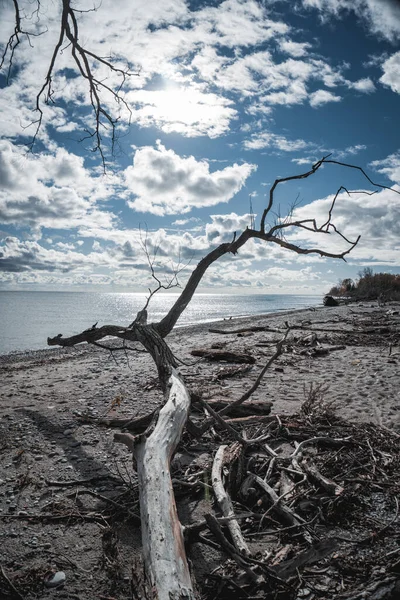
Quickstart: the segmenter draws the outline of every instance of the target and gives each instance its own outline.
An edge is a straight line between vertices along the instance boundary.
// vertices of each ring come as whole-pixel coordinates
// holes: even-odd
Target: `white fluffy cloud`
[[[281,51],[288,54],[293,57],[302,57],[306,55],[311,48],[311,44],[307,42],[302,43],[293,41],[293,40],[283,38],[279,40],[279,47]]]
[[[383,62],[382,67],[384,74],[380,77],[380,82],[391,89],[394,92],[400,94],[400,51],[394,54],[387,59]]]
[[[134,200],[128,200],[128,205],[137,212],[147,212],[159,215],[186,213],[195,207],[205,207],[228,202],[243,186],[246,180],[255,169],[255,165],[245,163],[241,165],[236,164],[211,173],[208,161],[198,161],[192,156],[182,158],[172,150],[167,150],[160,142],[156,148],[146,147],[136,150],[133,165],[125,170],[125,183],[134,196]]]
[[[153,91],[143,90],[133,91],[127,94],[126,99],[134,107],[132,117],[133,121],[143,127],[157,127],[167,133],[176,132],[189,137],[207,135],[211,138],[217,137],[229,131],[230,121],[236,117],[237,112],[232,106],[232,101],[213,93],[204,93],[192,87],[165,89]]]
[[[304,6],[311,8],[318,9],[325,20],[331,16],[340,17],[352,12],[366,25],[371,32],[392,42],[397,41],[400,37],[400,6],[397,0],[302,0]]]
[[[331,92],[327,90],[320,89],[310,95],[310,104],[313,108],[317,108],[326,104],[330,102],[338,102],[342,99],[340,96],[336,95]]]
[[[79,226],[84,220],[94,222],[105,227],[111,226],[114,218],[112,214],[98,208],[95,203],[108,197],[110,193],[107,181],[103,178],[92,177],[84,167],[83,159],[60,148],[54,153],[31,155],[7,142],[0,142],[0,220],[4,223],[34,228],[48,227],[66,229]]]
[[[206,238],[210,244],[218,244],[232,240],[233,234],[242,232],[247,227],[251,227],[251,214],[239,215],[234,213],[223,215],[210,215],[211,223],[206,223]]]
[[[354,82],[348,82],[348,86],[353,89],[354,89],[359,92],[364,93],[371,93],[375,91],[375,86],[373,82],[370,78],[362,78]]]
[[[380,173],[384,174],[392,181],[400,185],[400,151],[396,152],[398,153],[394,153],[382,160],[377,160],[370,163],[370,166],[376,169]]]

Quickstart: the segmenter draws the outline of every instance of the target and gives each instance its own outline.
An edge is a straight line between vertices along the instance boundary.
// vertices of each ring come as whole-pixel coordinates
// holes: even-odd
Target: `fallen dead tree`
[[[157,323],[147,323],[147,308],[152,296],[161,289],[176,286],[176,272],[166,287],[156,276],[153,263],[149,260],[149,267],[157,286],[151,293],[144,307],[129,326],[112,325],[94,326],[74,336],[65,337],[61,334],[47,340],[49,345],[67,347],[88,343],[111,351],[133,352],[137,350],[129,344],[133,342],[141,344],[153,359],[157,369],[159,383],[165,395],[160,407],[139,424],[131,421],[125,425],[131,433],[116,434],[116,441],[125,443],[132,453],[138,476],[144,561],[151,595],[159,600],[168,599],[181,600],[194,598],[195,594],[190,575],[179,521],[177,515],[170,471],[171,457],[180,439],[186,423],[189,435],[200,438],[208,432],[214,419],[216,426],[222,426],[225,435],[234,434],[235,439],[249,449],[265,444],[270,434],[268,430],[260,435],[248,438],[237,432],[224,418],[230,409],[243,403],[253,394],[265,372],[282,351],[286,336],[278,343],[276,352],[267,362],[256,381],[238,400],[216,413],[210,406],[205,407],[209,415],[205,423],[192,418],[188,421],[190,405],[190,392],[177,372],[179,360],[172,352],[165,339],[175,326],[181,314],[186,308],[208,268],[224,255],[237,253],[250,240],[272,243],[301,255],[314,254],[330,258],[343,259],[357,245],[359,237],[353,242],[344,238],[349,245],[345,251],[334,253],[318,248],[301,247],[286,241],[284,235],[288,228],[302,229],[320,234],[339,233],[331,219],[339,189],[333,200],[325,223],[319,227],[314,219],[297,220],[289,219],[269,227],[267,221],[273,207],[275,189],[281,182],[306,178],[316,173],[321,166],[337,162],[325,157],[313,165],[308,172],[276,180],[271,188],[268,203],[262,214],[259,229],[247,228],[230,242],[221,244],[204,257],[194,269],[178,299],[166,315]],[[253,585],[258,579],[254,572],[261,569],[264,584],[277,579],[265,563],[247,557],[246,543],[236,541],[236,563],[244,565],[251,563],[244,571],[248,574],[253,573]],[[254,363],[254,358],[247,354],[244,358],[223,349],[212,349],[200,352],[204,357]],[[303,477],[305,473],[294,456],[292,469]],[[106,340],[111,337],[120,340],[121,345],[112,345]],[[229,504],[224,519],[234,518]],[[291,527],[302,527],[302,520],[291,521]],[[135,425],[140,425],[140,430],[135,430]],[[311,540],[307,532],[304,538]],[[215,523],[211,517],[208,523]]]

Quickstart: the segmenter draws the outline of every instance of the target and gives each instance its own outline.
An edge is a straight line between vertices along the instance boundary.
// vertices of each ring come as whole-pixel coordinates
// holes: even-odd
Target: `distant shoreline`
[[[181,334],[185,332],[189,333],[206,333],[210,326],[214,326],[223,328],[230,324],[254,325],[261,320],[300,314],[304,312],[315,311],[329,311],[329,308],[322,306],[285,310],[261,314],[233,317],[216,320],[190,324],[177,325],[167,339],[172,340],[177,333]],[[17,351],[11,351],[8,353],[0,354],[0,364],[22,362],[31,360],[35,362],[42,360],[58,358],[68,359],[69,358],[73,359],[88,352],[106,352],[103,350],[85,343],[81,343],[73,347],[49,347],[40,349]]]
[[[132,322],[138,310],[142,309],[144,296],[137,294],[128,295],[108,294],[44,294],[17,293],[3,295],[0,311],[2,335],[0,339],[0,355],[20,354],[46,350],[46,338],[62,333],[64,337],[77,334],[92,326],[92,322],[98,322],[99,326],[112,323],[122,326]],[[317,296],[283,295],[228,295],[215,294],[209,295],[194,296],[175,328],[196,327],[218,322],[224,319],[244,319],[267,315],[279,315],[288,312],[322,306],[322,298]],[[149,313],[149,322],[159,322],[174,303],[176,297],[154,296]]]

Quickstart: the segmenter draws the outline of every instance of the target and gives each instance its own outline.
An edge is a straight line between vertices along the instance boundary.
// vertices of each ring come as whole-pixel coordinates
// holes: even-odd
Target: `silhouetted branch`
[[[331,155],[331,153],[315,163],[309,171],[296,175],[278,179],[276,179],[270,190],[269,197],[269,201],[267,206],[263,212],[260,225],[261,232],[265,232],[265,224],[266,218],[274,203],[274,193],[277,186],[281,183],[289,181],[308,178],[310,176],[316,173],[323,164],[335,164],[349,168],[359,170],[368,181],[370,183],[374,186],[383,189],[391,190],[399,194],[400,192],[387,186],[374,182],[361,167],[352,164],[344,163],[332,159],[328,160]],[[344,186],[341,186],[336,193],[329,212],[327,221],[319,230],[315,224],[315,229],[312,230],[322,232],[325,228],[329,228],[333,209],[338,195],[341,190],[345,190],[350,196],[350,193],[361,193],[359,192],[348,192]],[[273,230],[289,226],[291,224],[286,222],[280,226],[279,225],[271,228],[270,233],[273,233]],[[371,196],[374,192],[363,192]]]
[[[99,152],[104,170],[106,166],[106,161],[103,146],[103,139],[102,128],[111,130],[111,149],[113,153],[116,139],[116,126],[120,117],[114,117],[104,106],[101,95],[102,92],[108,92],[118,104],[122,104],[130,116],[132,110],[120,93],[128,77],[139,74],[132,72],[129,65],[124,69],[115,66],[110,57],[103,57],[89,50],[80,43],[79,25],[75,14],[95,11],[96,8],[85,11],[71,7],[71,0],[62,0],[62,9],[60,21],[60,31],[58,39],[53,51],[43,84],[36,97],[35,108],[38,114],[38,118],[30,124],[36,126],[35,132],[29,145],[32,150],[43,122],[43,114],[42,103],[47,104],[54,103],[54,95],[55,91],[53,87],[56,61],[62,49],[63,43],[67,42],[65,48],[70,48],[73,60],[80,74],[87,82],[90,102],[95,118],[94,128],[86,130],[87,135],[83,137],[81,141],[89,138],[94,140],[93,152]],[[15,23],[14,32],[10,37],[3,53],[0,63],[0,70],[9,55],[9,63],[7,80],[8,82],[16,50],[21,41],[21,36],[26,36],[30,44],[30,36],[43,35],[47,30],[37,33],[31,33],[22,29],[20,12],[18,0],[13,0],[15,11]],[[113,73],[121,76],[121,82],[116,89],[106,84],[104,80],[98,78],[94,71],[94,65],[107,67]],[[38,0],[38,8],[34,13],[38,13],[41,4]]]
[[[16,48],[21,44],[21,37],[25,36],[31,47],[33,47],[29,37],[37,37],[47,32],[47,27],[44,31],[36,33],[27,31],[22,28],[21,17],[18,0],[11,0],[13,1],[15,16],[15,22],[14,31],[10,36],[6,44],[0,60],[0,70],[2,69],[8,57],[8,66],[6,80],[7,85],[9,84]],[[33,13],[38,15],[40,7],[40,0],[37,0],[38,8]]]

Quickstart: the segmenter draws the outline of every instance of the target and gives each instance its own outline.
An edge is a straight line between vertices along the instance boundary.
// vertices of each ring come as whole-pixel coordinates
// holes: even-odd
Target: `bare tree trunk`
[[[156,592],[158,600],[191,600],[195,598],[185,552],[181,525],[178,518],[170,473],[170,463],[171,457],[180,439],[187,418],[190,405],[190,399],[187,389],[174,370],[169,381],[170,388],[167,402],[161,410],[154,430],[150,436],[139,442],[134,451],[137,462],[140,496],[142,537],[144,557],[148,577]]]

